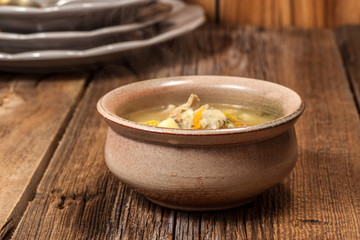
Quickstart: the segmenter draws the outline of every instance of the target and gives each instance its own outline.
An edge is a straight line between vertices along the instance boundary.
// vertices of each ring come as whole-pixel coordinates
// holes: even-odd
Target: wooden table
[[[0,238],[7,239],[272,239],[360,239],[360,124],[359,117],[360,95],[360,27],[343,27],[336,30],[308,30],[292,29],[276,31],[257,28],[225,28],[205,26],[186,36],[152,47],[132,51],[97,71],[76,73],[48,74],[44,75],[0,73]],[[262,194],[253,202],[243,207],[217,212],[184,212],[159,207],[120,183],[108,170],[104,162],[103,149],[107,127],[96,111],[96,103],[101,96],[112,89],[131,82],[160,77],[193,74],[231,75],[258,78],[282,84],[298,92],[306,101],[307,109],[296,125],[299,147],[298,161],[290,176],[281,183]]]

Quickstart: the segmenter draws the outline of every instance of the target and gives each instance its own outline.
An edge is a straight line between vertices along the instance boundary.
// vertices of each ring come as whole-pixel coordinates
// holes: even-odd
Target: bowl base
[[[213,211],[229,209],[241,206],[251,202],[256,199],[257,196],[249,198],[240,200],[238,202],[230,204],[219,205],[213,206],[203,206],[205,207],[197,206],[175,205],[167,202],[161,201],[146,197],[150,202],[154,203],[163,207],[164,207],[177,210],[188,211]]]

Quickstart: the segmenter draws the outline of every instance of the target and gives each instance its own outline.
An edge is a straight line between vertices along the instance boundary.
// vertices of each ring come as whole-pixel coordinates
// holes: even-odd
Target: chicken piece
[[[191,129],[193,121],[194,115],[194,111],[190,108],[180,114],[180,117],[181,121],[179,121],[181,130],[182,129]]]
[[[197,106],[200,101],[199,97],[197,95],[193,94],[192,93],[186,103],[183,104],[176,108],[170,113],[169,117],[174,118],[176,122],[180,123],[180,125],[182,121],[181,114],[189,109],[193,109],[192,110],[196,109]]]
[[[204,129],[219,129],[224,127],[227,123],[227,118],[224,113],[217,109],[207,109],[202,112],[201,121],[200,119],[201,128]]]

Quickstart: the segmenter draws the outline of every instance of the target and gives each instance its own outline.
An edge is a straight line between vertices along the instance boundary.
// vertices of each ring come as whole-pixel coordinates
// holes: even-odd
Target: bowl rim
[[[255,132],[288,124],[297,120],[305,110],[305,103],[301,96],[293,90],[280,84],[274,83],[269,81],[251,78],[231,76],[203,75],[191,75],[187,76],[180,76],[161,78],[156,78],[132,83],[121,86],[110,91],[100,98],[97,104],[97,109],[100,115],[107,121],[114,124],[129,129],[144,132],[165,135],[188,136],[212,136],[240,134],[246,134],[251,132]],[[182,82],[191,81],[195,78],[200,78],[206,77],[217,78],[230,78],[257,81],[260,83],[273,85],[285,89],[299,98],[300,103],[298,107],[293,111],[291,113],[271,121],[261,124],[239,128],[217,129],[216,130],[210,129],[194,130],[196,129],[179,129],[165,128],[150,126],[134,122],[121,117],[107,108],[104,104],[104,100],[117,92],[129,87],[132,87],[138,84],[150,84],[156,81],[180,81]]]

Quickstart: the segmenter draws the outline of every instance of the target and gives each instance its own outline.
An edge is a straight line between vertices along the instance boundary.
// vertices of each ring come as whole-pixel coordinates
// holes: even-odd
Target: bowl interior
[[[104,100],[104,106],[111,112],[120,117],[125,118],[127,114],[144,109],[168,105],[173,104],[177,105],[186,102],[191,93],[197,94],[202,103],[215,103],[237,105],[248,108],[258,109],[275,115],[281,117],[291,114],[299,108],[302,102],[298,94],[291,90],[283,86],[265,81],[245,78],[210,76],[190,76],[185,77],[151,80],[130,84],[112,91]]]
[[[120,134],[130,137],[146,140],[166,143],[170,142],[182,145],[188,145],[187,141],[191,138],[193,139],[192,144],[205,145],[233,143],[255,141],[277,135],[284,131],[293,125],[298,117],[302,114],[305,106],[299,95],[290,89],[280,85],[265,81],[246,78],[219,76],[183,76],[177,77],[149,80],[126,85],[119,88],[115,89],[104,96],[98,103],[98,108],[99,112],[105,119],[111,128]],[[197,94],[203,104],[208,103],[214,103],[238,105],[255,109],[279,116],[277,119],[266,123],[242,128],[221,129],[215,130],[207,129],[203,130],[162,128],[149,126],[133,122],[126,119],[127,114],[149,108],[185,103],[191,93]],[[225,134],[227,138],[218,137]]]

